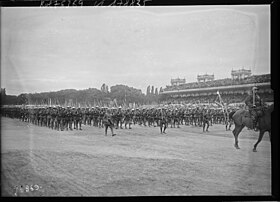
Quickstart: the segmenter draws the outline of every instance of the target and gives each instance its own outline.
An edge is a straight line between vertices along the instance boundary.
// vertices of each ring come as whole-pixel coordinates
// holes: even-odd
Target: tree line
[[[29,93],[23,93],[17,96],[11,95],[6,95],[6,90],[1,88],[1,105],[23,105],[21,104],[30,105],[54,105],[87,107],[96,106],[134,106],[138,106],[148,104],[157,104],[159,101],[159,91],[162,91],[162,87],[158,92],[158,89],[148,85],[146,95],[142,93],[142,91],[138,89],[124,85],[117,85],[110,87],[110,92],[107,84],[103,84],[100,89],[94,88],[90,88],[82,90],[71,89],[67,89],[53,92]]]

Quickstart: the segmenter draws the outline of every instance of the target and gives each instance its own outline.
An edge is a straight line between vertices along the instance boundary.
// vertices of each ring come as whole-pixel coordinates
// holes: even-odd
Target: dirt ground
[[[108,136],[104,136],[104,130],[90,126],[83,126],[83,131],[55,131],[44,127],[40,127],[14,119],[2,118],[1,123],[1,190],[2,196],[134,196],[197,195],[271,195],[271,148],[267,132],[258,147],[258,152],[252,152],[253,146],[258,137],[258,133],[244,129],[240,135],[239,142],[240,150],[234,149],[234,139],[231,131],[225,131],[225,125],[215,125],[209,128],[210,132],[204,134],[201,127],[183,126],[179,128],[167,128],[167,134],[159,134],[159,127],[148,127],[133,125],[133,129],[123,129],[115,130],[116,134],[113,138],[108,130]],[[36,189],[22,192],[15,189],[15,187],[35,185]]]

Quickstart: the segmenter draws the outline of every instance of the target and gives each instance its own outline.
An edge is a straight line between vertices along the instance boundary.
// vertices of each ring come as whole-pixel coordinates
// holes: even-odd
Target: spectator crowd
[[[269,82],[271,81],[271,77],[270,74],[265,74],[263,75],[256,75],[244,78],[245,79],[233,79],[229,78],[216,80],[204,82],[193,82],[179,85],[171,86],[165,86],[167,87],[163,90],[166,91],[178,90],[193,89],[199,88],[216,87],[221,86],[240,85],[245,84],[260,83]]]

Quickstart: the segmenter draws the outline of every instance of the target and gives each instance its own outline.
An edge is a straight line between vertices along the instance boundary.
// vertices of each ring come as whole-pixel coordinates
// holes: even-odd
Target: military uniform
[[[109,127],[110,129],[113,137],[115,135],[113,131],[113,127],[114,125],[112,120],[112,116],[107,112],[105,112],[104,116],[102,118],[103,120],[102,121],[104,125],[105,129],[105,135],[107,135],[107,131]]]
[[[203,132],[205,132],[205,126],[207,125],[206,131],[208,131],[210,118],[210,114],[209,114],[208,110],[204,110],[206,111],[202,112],[203,127]]]
[[[253,94],[248,95],[245,100],[245,103],[247,107],[248,105],[250,115],[253,121],[253,129],[257,130],[257,128],[258,116],[261,115],[262,112],[263,102],[259,95],[257,93],[258,88],[254,87],[253,86],[252,93]],[[255,92],[255,96],[253,95]],[[255,101],[254,99],[255,97]]]
[[[165,109],[160,109],[159,113],[160,125],[160,133],[162,133],[160,134],[165,133],[165,131],[168,126],[167,114]]]
[[[129,129],[133,129],[131,127],[132,123],[132,119],[133,115],[131,110],[130,112],[129,108],[124,114],[125,129],[127,129],[127,123],[129,125]]]

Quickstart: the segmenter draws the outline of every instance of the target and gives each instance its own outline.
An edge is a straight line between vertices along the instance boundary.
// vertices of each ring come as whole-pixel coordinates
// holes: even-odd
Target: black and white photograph
[[[251,5],[136,6],[79,6],[1,7],[1,186],[1,195],[14,197],[65,196],[91,196],[95,197],[134,196],[272,196],[272,114],[274,110],[274,90],[271,84],[271,4]]]

